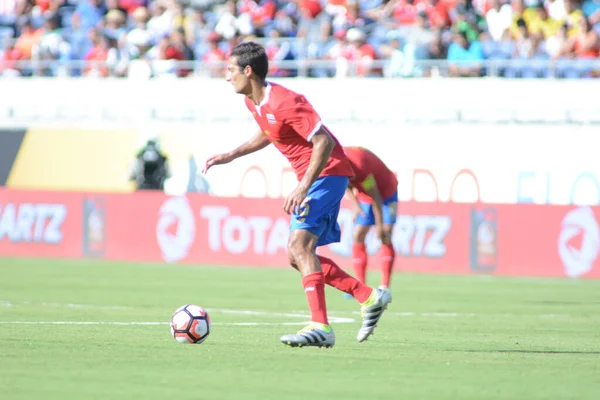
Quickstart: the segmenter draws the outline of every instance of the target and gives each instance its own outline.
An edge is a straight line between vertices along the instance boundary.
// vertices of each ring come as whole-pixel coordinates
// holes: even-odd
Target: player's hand
[[[212,166],[217,165],[226,164],[232,161],[232,157],[227,154],[218,154],[220,155],[216,155],[212,156],[206,160],[205,165],[202,171],[205,174]]]
[[[285,198],[283,206],[284,211],[288,214],[292,214],[297,210],[299,210],[300,206],[304,203],[307,197],[308,190],[299,185]]]
[[[359,207],[355,207],[353,210],[353,223],[355,223],[359,215],[365,217],[366,217],[366,213]]]
[[[385,230],[383,226],[377,226],[376,228],[377,234],[382,243],[383,244],[387,244],[391,243],[391,238],[387,231]]]

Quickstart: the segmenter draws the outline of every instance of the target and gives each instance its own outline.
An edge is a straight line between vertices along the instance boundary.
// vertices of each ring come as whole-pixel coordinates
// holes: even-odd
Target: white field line
[[[265,322],[213,322],[214,325],[234,326],[285,325],[306,325],[310,323],[310,315],[303,313],[282,313],[252,310],[214,309],[207,308],[206,311],[210,313],[219,314],[249,315],[256,316],[279,317],[286,319],[295,318],[303,319],[301,321],[291,322],[287,321]],[[0,321],[0,325],[121,325],[125,326],[138,325],[169,325],[169,322],[144,321],[127,321],[123,322],[119,321]],[[10,307],[26,305],[36,305],[50,307],[61,307],[85,309],[136,309],[132,307],[114,306],[106,306],[64,303],[52,303],[44,302],[40,303],[24,302],[15,303],[8,301],[0,301],[0,307]],[[352,323],[356,321],[354,318],[329,316],[330,323]]]
[[[551,313],[545,314],[516,314],[504,313],[500,314],[484,313],[466,313],[444,312],[398,312],[388,311],[384,314],[387,316],[408,317],[532,317],[551,318],[570,317],[570,314],[555,314]],[[360,311],[335,311],[336,314],[341,314],[360,315]]]
[[[16,302],[6,301],[0,300],[0,307],[28,306],[36,306],[68,308],[89,309],[96,309],[119,310],[130,310],[135,309],[134,307],[107,305],[91,305],[83,304],[65,303],[43,302],[38,302],[40,303],[26,301],[20,302]]]
[[[28,301],[20,302],[13,302],[4,300],[0,300],[0,307],[29,306],[60,307],[64,308],[85,309],[130,310],[134,310],[138,307],[132,307],[116,305],[93,305],[70,303],[42,302],[37,303]],[[507,313],[499,314],[477,313],[435,312],[401,312],[387,311],[386,316],[407,317],[508,317],[518,317],[525,316],[525,314],[513,314]],[[248,315],[291,318],[308,318],[311,317],[302,310],[294,310],[289,313],[282,313],[254,310],[245,310],[206,308],[207,312],[214,313],[241,315]],[[264,325],[298,325],[307,324],[309,320],[300,322],[253,322],[219,323],[222,324],[243,326]],[[545,314],[536,314],[526,315],[529,317],[552,318],[570,317],[570,314],[558,314],[549,313]],[[355,322],[355,318],[336,317],[330,316],[329,319],[334,323],[350,323]],[[360,315],[360,311],[329,311],[333,314],[352,315]],[[0,324],[4,323],[0,320]],[[155,324],[162,324],[158,322]]]
[[[169,322],[145,321],[124,322],[116,321],[0,321],[0,325],[110,325],[123,326],[142,325],[146,326],[169,325]],[[285,325],[307,325],[310,321],[303,321],[299,322],[214,322],[210,325],[227,326],[257,326],[278,325],[276,326]],[[344,320],[335,322],[339,323],[343,323],[349,321]]]

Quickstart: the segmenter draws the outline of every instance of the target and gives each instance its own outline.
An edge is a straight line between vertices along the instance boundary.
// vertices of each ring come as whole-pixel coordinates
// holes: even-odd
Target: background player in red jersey
[[[204,172],[214,165],[229,163],[237,158],[257,151],[272,143],[290,161],[299,181],[298,186],[284,199],[283,210],[292,216],[288,246],[289,263],[303,275],[302,281],[312,316],[312,322],[296,334],[285,335],[280,338],[283,343],[290,346],[334,346],[335,336],[328,322],[324,285],[328,284],[352,296],[362,304],[363,323],[356,338],[360,342],[366,340],[371,334],[390,300],[390,291],[370,288],[348,274],[330,259],[316,255],[316,247],[340,241],[341,234],[337,219],[341,201],[353,172],[349,162],[339,142],[322,123],[319,116],[305,97],[281,86],[267,81],[268,60],[264,47],[252,42],[244,42],[233,48],[227,67],[227,79],[238,93],[246,96],[245,102],[260,128],[259,132],[247,142],[230,152],[210,157],[206,162]]]
[[[387,167],[382,160],[369,150],[361,147],[343,147],[354,172],[354,177],[350,179],[350,184],[347,192],[354,205],[354,222],[352,255],[355,275],[360,282],[366,283],[367,256],[365,242],[365,238],[372,226],[375,226],[377,234],[381,241],[380,255],[382,263],[381,268],[381,288],[389,288],[395,253],[391,240],[393,228],[396,221],[398,196],[397,191],[398,182],[396,176]]]

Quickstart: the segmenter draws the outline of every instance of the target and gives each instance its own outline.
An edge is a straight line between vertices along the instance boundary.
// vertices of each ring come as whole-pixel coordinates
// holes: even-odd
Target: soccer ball
[[[211,324],[209,315],[202,307],[192,304],[187,304],[177,309],[172,316],[170,324],[172,336],[179,342],[182,343],[199,344],[206,340],[210,332]]]

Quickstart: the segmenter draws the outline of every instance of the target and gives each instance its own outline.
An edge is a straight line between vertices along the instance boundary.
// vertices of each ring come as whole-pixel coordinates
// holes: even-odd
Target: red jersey
[[[365,203],[372,203],[372,199],[366,193],[365,186],[375,183],[383,200],[393,195],[397,190],[398,182],[396,177],[392,171],[386,166],[382,160],[369,150],[361,147],[344,147],[344,150],[351,165],[354,171],[354,177],[349,181],[358,191],[358,200]]]
[[[320,117],[305,97],[280,85],[268,82],[264,99],[258,107],[250,98],[246,97],[245,102],[262,131],[275,146],[289,161],[299,181],[303,178],[309,166],[313,147],[311,140],[314,134],[323,126]],[[353,171],[341,145],[335,137],[325,128],[333,138],[336,144],[324,168],[319,176],[353,176]]]

